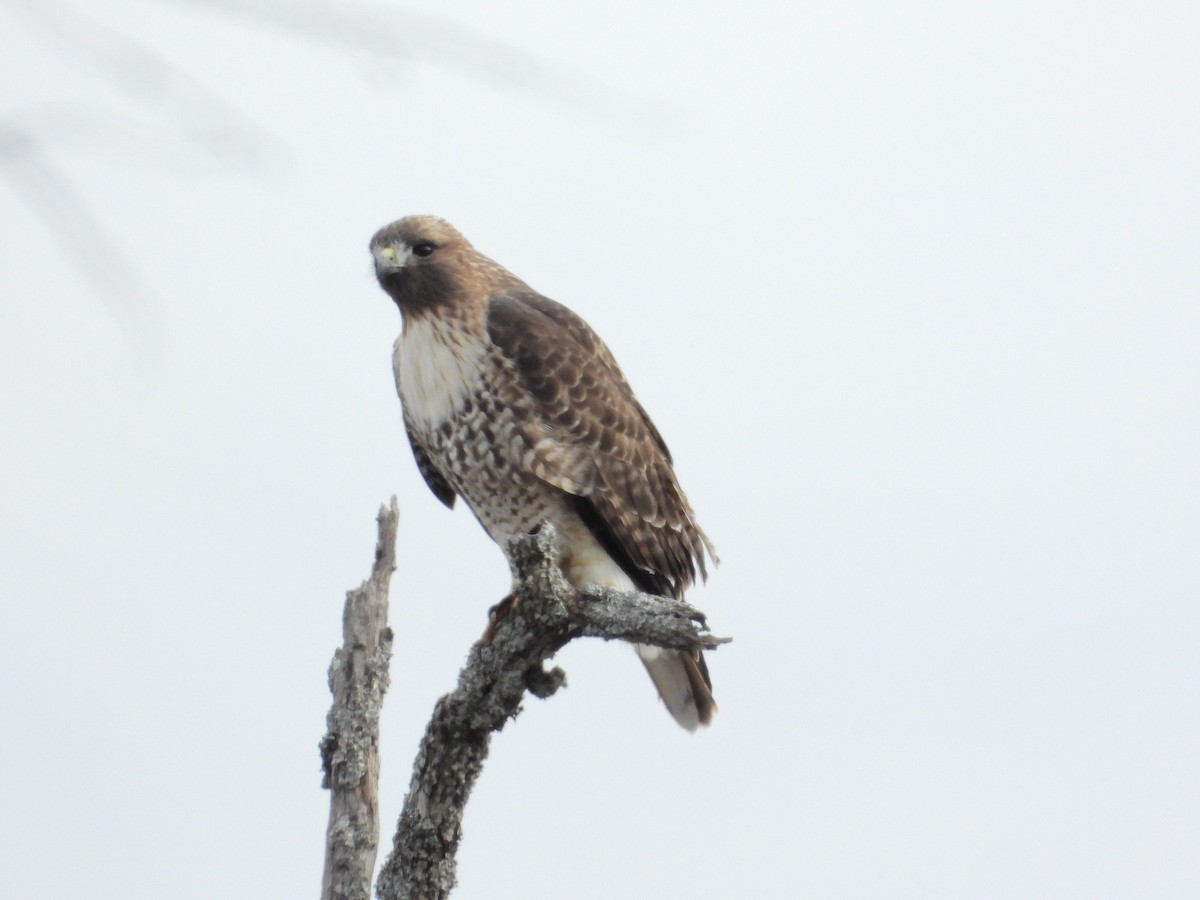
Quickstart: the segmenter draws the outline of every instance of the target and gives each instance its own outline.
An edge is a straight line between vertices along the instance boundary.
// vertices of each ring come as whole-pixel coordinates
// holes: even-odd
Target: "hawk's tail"
[[[711,681],[701,652],[674,651],[643,644],[634,644],[635,648],[647,670],[660,696],[677,723],[689,731],[694,731],[698,725],[709,725],[716,707],[711,691]]]

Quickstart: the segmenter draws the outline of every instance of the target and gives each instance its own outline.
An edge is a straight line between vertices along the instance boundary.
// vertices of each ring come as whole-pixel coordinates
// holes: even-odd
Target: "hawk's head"
[[[455,274],[462,270],[462,262],[473,255],[473,248],[451,224],[436,216],[419,215],[405,217],[382,228],[373,237],[370,244],[379,283],[406,314],[426,310],[451,301],[455,290]]]

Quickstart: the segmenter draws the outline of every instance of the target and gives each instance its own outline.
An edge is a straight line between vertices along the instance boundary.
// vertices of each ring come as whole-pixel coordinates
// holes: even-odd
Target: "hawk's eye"
[[[428,257],[434,252],[435,246],[429,242],[421,242],[414,245],[412,249],[413,254],[420,258],[424,258]]]

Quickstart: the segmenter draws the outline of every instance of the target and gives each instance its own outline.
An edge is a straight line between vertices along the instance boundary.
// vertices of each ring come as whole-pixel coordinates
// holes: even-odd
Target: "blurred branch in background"
[[[137,250],[123,245],[102,210],[94,211],[71,175],[71,164],[55,160],[60,150],[74,150],[139,168],[146,161],[158,164],[192,156],[236,168],[261,172],[275,152],[262,127],[136,38],[115,29],[77,7],[53,0],[8,0],[0,7],[65,65],[76,69],[87,79],[107,84],[148,116],[144,122],[99,105],[70,101],[33,103],[0,111],[0,172],[49,230],[55,260],[66,259],[114,316],[136,361],[144,361],[162,351],[161,304],[138,274]],[[483,84],[503,87],[575,110],[619,127],[656,134],[678,130],[683,121],[678,109],[615,89],[582,71],[495,39],[449,20],[381,5],[305,0],[182,0],[199,9],[228,13],[284,33],[367,54],[389,63],[418,61],[463,70]],[[56,253],[64,239],[71,243],[72,254]],[[138,191],[135,168],[129,191]]]
[[[136,265],[121,249],[101,220],[95,216],[67,174],[54,164],[50,155],[40,147],[36,138],[13,124],[0,120],[0,173],[25,200],[30,210],[42,221],[53,240],[55,259],[68,261],[85,280],[89,288],[103,301],[124,335],[131,357],[143,363],[154,361],[160,353],[162,333],[161,315],[151,293],[137,273]]]
[[[112,29],[77,8],[45,0],[9,0],[1,8],[66,65],[79,69],[84,77],[110,85],[150,117],[144,122],[100,106],[77,102],[29,104],[0,112],[0,173],[48,230],[52,257],[74,266],[85,286],[104,303],[123,334],[126,354],[137,366],[153,365],[162,352],[164,335],[160,302],[139,274],[135,251],[122,247],[102,212],[95,211],[70,174],[70,166],[55,159],[55,151],[70,149],[140,167],[147,159],[156,162],[196,153],[224,164],[260,170],[268,156],[268,142],[257,126],[142,43]]]
[[[502,87],[596,117],[619,127],[660,133],[681,128],[685,118],[677,107],[620,90],[582,70],[497,39],[452,20],[389,5],[357,2],[331,3],[326,0],[175,0],[189,5],[219,10],[269,24],[279,30],[396,62],[421,62],[464,71],[486,85]]]
[[[80,70],[83,75],[106,82],[126,98],[176,127],[178,138],[228,163],[253,168],[267,163],[269,143],[261,127],[137,39],[117,31],[75,7],[51,0],[7,0],[3,8],[26,27],[26,31],[66,64]]]

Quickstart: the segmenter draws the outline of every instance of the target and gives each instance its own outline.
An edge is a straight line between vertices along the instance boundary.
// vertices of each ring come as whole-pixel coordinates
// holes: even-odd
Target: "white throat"
[[[433,316],[422,316],[408,321],[402,334],[395,343],[393,361],[397,390],[411,426],[421,432],[429,435],[460,409],[477,388],[487,347],[484,341],[471,335],[460,323]]]

